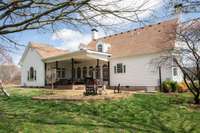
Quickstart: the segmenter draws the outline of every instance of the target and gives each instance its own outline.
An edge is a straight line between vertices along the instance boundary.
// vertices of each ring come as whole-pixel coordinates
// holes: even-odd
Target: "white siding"
[[[182,82],[183,80],[183,74],[179,68],[177,66],[177,74],[178,75],[174,76],[172,71],[173,79],[174,81],[178,82]]]
[[[33,49],[30,48],[27,53],[21,65],[21,72],[22,76],[21,77],[21,85],[24,86],[44,86],[45,84],[45,80],[44,76],[45,74],[44,70],[45,72],[44,64],[41,59],[41,58],[37,52]],[[37,78],[36,76],[36,81],[28,81],[28,70],[31,68],[29,67],[33,67],[37,74],[36,73]]]
[[[160,54],[148,54],[150,55],[145,55],[130,57],[119,58],[113,59],[110,62],[110,76],[111,86],[115,86],[120,83],[122,87],[123,86],[159,86],[159,74],[158,70],[156,70],[154,65],[151,63],[152,59],[154,59],[160,57]],[[162,81],[166,80],[167,79],[172,79],[172,71],[171,67],[163,66],[161,70],[162,72]],[[118,63],[123,63],[125,66],[126,64],[126,73],[114,73],[114,66]]]

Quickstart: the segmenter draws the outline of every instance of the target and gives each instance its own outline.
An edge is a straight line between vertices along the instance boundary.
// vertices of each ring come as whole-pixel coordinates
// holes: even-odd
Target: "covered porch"
[[[54,70],[55,76],[55,80],[54,85],[58,87],[62,87],[67,86],[72,89],[75,88],[79,87],[84,87],[85,82],[85,78],[88,77],[95,79],[101,80],[102,81],[104,85],[109,86],[110,82],[110,77],[109,66],[110,68],[109,58],[111,55],[107,53],[98,52],[89,50],[82,50],[74,52],[73,52],[54,57],[48,58],[44,60],[45,64],[45,86],[49,86],[52,82],[49,78],[51,74],[52,77],[52,70]]]

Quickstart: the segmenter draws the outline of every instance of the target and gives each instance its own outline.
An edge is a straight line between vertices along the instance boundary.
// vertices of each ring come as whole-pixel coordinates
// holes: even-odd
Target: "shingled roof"
[[[146,54],[155,53],[167,50],[170,50],[174,48],[176,36],[174,31],[175,31],[178,24],[177,23],[178,19],[174,19],[172,20],[166,21],[152,25],[149,25],[144,27],[113,35],[101,38],[91,41],[88,45],[88,49],[95,50],[96,50],[96,44],[99,40],[103,42],[111,45],[110,51],[108,52],[112,54],[112,58],[119,57],[129,56]]]
[[[57,56],[67,53],[67,51],[65,50],[55,48],[47,44],[38,43],[32,42],[30,42],[30,47],[35,49],[42,58],[45,59],[50,57]]]

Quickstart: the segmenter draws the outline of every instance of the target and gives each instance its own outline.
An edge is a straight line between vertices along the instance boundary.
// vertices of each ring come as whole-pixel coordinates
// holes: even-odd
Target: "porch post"
[[[162,90],[162,79],[161,66],[159,66],[159,85],[160,93]]]
[[[47,78],[46,80],[47,76],[46,75],[47,71],[46,73],[47,67],[47,63],[44,63],[45,70],[44,71],[45,84],[46,87],[47,83]]]
[[[72,66],[71,67],[71,75],[72,73],[71,77],[72,75],[71,81],[72,79],[72,86],[74,83],[74,59],[72,57],[71,62]]]
[[[57,71],[58,67],[58,61],[56,61],[56,67],[55,65],[56,71]],[[56,79],[59,79],[57,77],[56,75]],[[57,72],[56,72],[56,73],[57,73]]]
[[[95,72],[96,76],[95,74],[97,80],[100,76],[100,72],[99,63],[99,59],[97,59],[96,62],[97,63],[96,66],[96,74]]]
[[[107,64],[108,66],[108,86],[110,86],[110,61],[106,62],[109,64]]]

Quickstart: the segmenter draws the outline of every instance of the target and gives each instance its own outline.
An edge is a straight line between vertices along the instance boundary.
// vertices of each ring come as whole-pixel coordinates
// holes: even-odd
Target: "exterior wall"
[[[44,64],[41,59],[41,58],[37,52],[33,49],[30,48],[27,53],[27,54],[24,59],[21,66],[21,75],[22,73],[21,80],[21,85],[24,86],[43,86],[45,85],[44,70]],[[34,81],[28,81],[28,70],[31,68],[29,67],[33,67],[36,72],[36,80]]]
[[[111,86],[116,86],[120,83],[121,86],[142,86],[146,87],[159,86],[159,72],[160,71],[156,70],[155,63],[154,65],[151,63],[153,59],[159,58],[161,54],[157,53],[158,54],[151,54],[138,56],[130,57],[119,58],[111,59],[110,64],[110,78]],[[172,79],[172,68],[167,66],[163,66],[161,69],[162,81],[166,80],[167,79]],[[114,73],[114,66],[118,63],[124,63],[122,64],[126,65],[126,72],[124,73]]]
[[[179,68],[177,66],[177,76],[174,76],[172,71],[172,74],[173,75],[172,78],[173,80],[177,82],[182,82],[183,80],[183,74]]]
[[[172,72],[173,77],[173,80],[178,82],[182,82],[183,80],[183,74],[181,70],[179,70],[181,69],[177,67],[178,69],[177,73],[178,71],[178,75],[176,76],[173,75],[173,74]],[[175,49],[186,48],[188,47],[184,44],[184,43],[179,40],[176,39],[175,44]],[[174,62],[173,65],[176,65]],[[177,38],[178,38],[178,37],[177,36]]]

